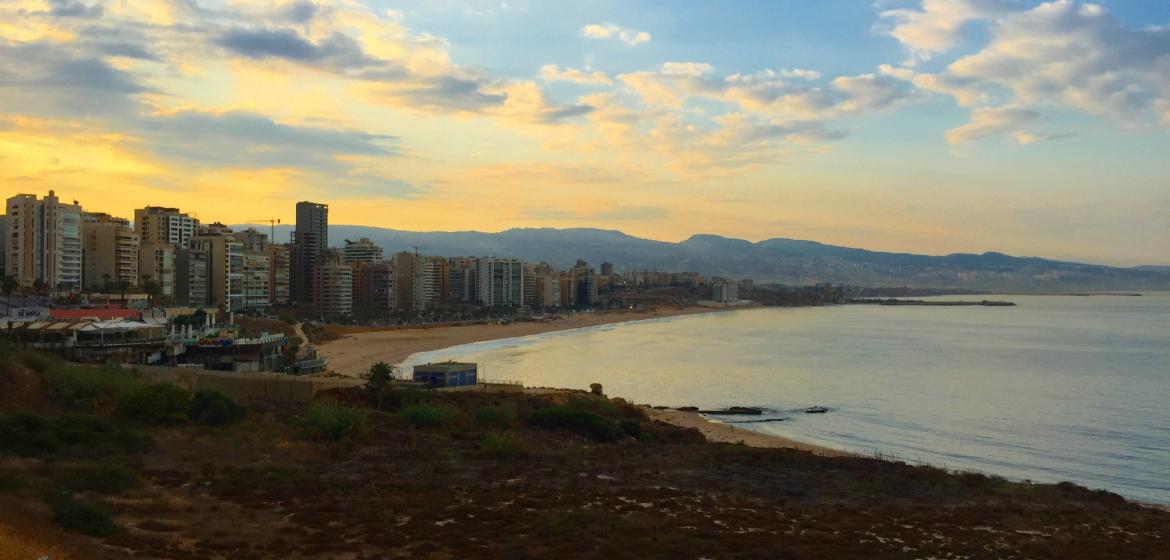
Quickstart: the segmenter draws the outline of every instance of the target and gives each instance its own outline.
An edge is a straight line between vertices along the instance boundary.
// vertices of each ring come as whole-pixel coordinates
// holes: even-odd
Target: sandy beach
[[[646,412],[653,419],[677,426],[698,429],[709,442],[740,443],[751,447],[774,448],[791,448],[811,452],[818,455],[840,457],[855,456],[855,454],[844,451],[802,442],[779,436],[759,432],[729,424],[713,421],[698,413],[673,410],[663,410],[651,409]]]
[[[574,314],[548,322],[515,322],[504,325],[496,324],[403,328],[349,332],[341,330],[342,338],[317,345],[318,352],[329,360],[328,370],[344,376],[357,377],[375,363],[381,361],[393,364],[400,363],[413,354],[465,344],[608,324],[719,311],[723,309],[700,307],[687,307],[639,311],[622,310]]]

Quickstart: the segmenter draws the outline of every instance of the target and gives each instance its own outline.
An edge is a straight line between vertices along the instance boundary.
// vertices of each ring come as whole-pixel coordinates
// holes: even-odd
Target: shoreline
[[[313,377],[342,377],[357,378],[372,365],[380,361],[395,365],[403,362],[414,354],[441,350],[462,345],[605,325],[749,308],[716,308],[689,306],[682,308],[670,308],[641,311],[621,310],[574,314],[548,322],[514,322],[502,325],[494,323],[452,326],[404,328],[399,327],[344,333],[340,338],[315,345],[318,353],[329,360],[328,375],[317,374]]]
[[[746,428],[737,428],[733,425],[714,420],[700,413],[665,409],[649,409],[645,411],[650,419],[685,428],[694,428],[700,431],[709,443],[741,443],[750,447],[795,449],[812,453],[819,456],[832,457],[858,457],[862,455],[842,450],[804,442],[786,437],[762,432]]]

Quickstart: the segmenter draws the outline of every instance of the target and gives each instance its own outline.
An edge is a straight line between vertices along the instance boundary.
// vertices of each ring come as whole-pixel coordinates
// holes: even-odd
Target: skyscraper
[[[134,211],[134,227],[141,244],[169,244],[179,247],[185,247],[189,239],[197,233],[199,221],[188,214],[180,212],[178,208],[172,208],[157,206],[149,206]]]
[[[314,270],[321,258],[321,254],[328,246],[328,205],[305,201],[296,204],[296,222],[291,247],[290,297],[294,303],[306,303],[312,301],[314,291],[313,286]]]
[[[103,286],[106,280],[126,282],[130,286],[140,285],[139,264],[139,239],[137,233],[130,228],[128,220],[113,217],[107,214],[85,212],[83,216],[82,228],[84,265],[83,270],[83,284],[88,287]]]
[[[31,287],[38,282],[50,289],[80,290],[82,283],[82,210],[75,200],[73,204],[62,204],[51,189],[48,195],[39,201],[35,195],[19,194],[7,199],[6,256],[6,273],[16,279],[20,287]]]

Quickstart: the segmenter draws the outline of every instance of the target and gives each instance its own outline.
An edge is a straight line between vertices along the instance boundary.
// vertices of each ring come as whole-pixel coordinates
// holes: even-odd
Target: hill
[[[596,266],[605,260],[615,264],[620,272],[628,267],[668,271],[694,271],[706,276],[723,276],[794,285],[828,282],[867,286],[892,286],[1022,292],[1140,290],[1170,290],[1170,267],[1154,266],[1123,268],[1029,257],[1017,257],[995,252],[976,254],[959,253],[939,256],[874,251],[823,244],[813,241],[777,238],[756,242],[700,233],[678,244],[640,238],[617,231],[586,228],[517,228],[496,233],[470,232],[415,232],[365,226],[330,225],[330,242],[337,247],[346,239],[369,238],[390,253],[418,247],[423,253],[444,256],[490,256],[513,257],[536,262],[544,261],[563,268],[582,258]],[[291,226],[277,227],[276,239],[287,240]],[[255,226],[265,232],[267,226]]]

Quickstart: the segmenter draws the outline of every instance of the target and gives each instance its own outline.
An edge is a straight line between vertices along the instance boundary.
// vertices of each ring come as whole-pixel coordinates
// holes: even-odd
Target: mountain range
[[[794,285],[828,282],[867,286],[908,286],[918,288],[945,288],[1021,292],[1139,290],[1170,290],[1170,266],[1145,266],[1125,268],[1028,257],[1017,257],[995,252],[978,254],[958,253],[940,256],[875,251],[823,244],[819,242],[779,238],[756,242],[705,234],[695,235],[678,244],[635,237],[618,231],[587,228],[517,228],[495,233],[469,231],[451,232],[414,232],[366,226],[330,225],[330,246],[342,246],[345,239],[369,238],[389,254],[418,247],[423,254],[443,256],[486,256],[513,257],[535,262],[544,261],[564,269],[582,258],[596,267],[605,261],[612,262],[620,273],[628,267],[666,271],[693,271],[705,276],[721,276]],[[291,226],[276,226],[275,239],[288,240]],[[254,225],[259,231],[268,232],[268,225]]]

